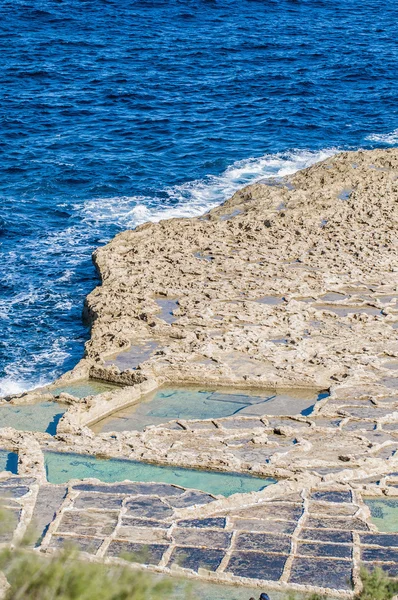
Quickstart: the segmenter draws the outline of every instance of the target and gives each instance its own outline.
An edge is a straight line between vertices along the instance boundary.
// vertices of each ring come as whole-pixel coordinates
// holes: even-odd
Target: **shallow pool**
[[[106,392],[112,391],[116,389],[120,389],[120,386],[104,382],[89,379],[58,386],[55,388],[49,390],[55,396],[57,396],[63,392],[70,394],[78,398],[83,398],[90,395],[97,395]]]
[[[167,467],[135,461],[114,459],[103,459],[90,456],[68,453],[44,452],[48,482],[57,484],[64,483],[71,479],[96,478],[104,482],[118,482],[126,480],[144,482],[159,482],[173,484],[188,488],[199,489],[214,495],[220,495],[229,496],[235,493],[245,493],[253,491],[258,491],[277,481],[271,478],[265,479],[237,473],[227,473],[196,470],[174,467]]]
[[[237,415],[242,416],[283,415],[310,414],[316,401],[325,395],[312,390],[292,390],[288,392],[278,392],[271,390],[265,390],[254,392],[232,390],[208,389],[193,387],[165,387],[145,397],[135,405],[119,411],[95,424],[92,429],[97,432],[106,431],[143,430],[146,426],[159,424],[176,419],[213,419]]]
[[[376,498],[364,498],[364,501],[371,511],[371,518],[373,522],[381,532],[398,532],[398,499]]]
[[[9,450],[0,449],[0,471],[9,471],[14,474],[17,474],[18,470],[18,453],[7,451]]]
[[[9,404],[0,406],[0,427],[12,427],[16,430],[45,432],[55,436],[57,424],[66,410],[66,405],[55,402],[40,402],[32,405],[17,405]]]

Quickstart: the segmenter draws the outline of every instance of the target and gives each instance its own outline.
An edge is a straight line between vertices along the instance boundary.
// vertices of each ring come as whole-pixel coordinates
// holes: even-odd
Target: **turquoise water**
[[[381,532],[398,532],[398,499],[374,498],[365,498],[364,500],[367,506],[370,508],[372,521]]]
[[[236,473],[226,473],[195,470],[173,467],[167,467],[135,461],[112,459],[102,459],[90,456],[68,453],[44,452],[48,482],[57,484],[64,483],[71,479],[96,478],[104,482],[118,482],[126,480],[144,482],[159,482],[173,484],[188,488],[199,489],[211,494],[229,496],[233,494],[261,490],[276,481],[272,479],[264,479]]]
[[[64,413],[66,409],[65,405],[60,404],[56,402],[43,402],[30,405],[13,405],[9,404],[0,406],[0,427],[12,427],[15,429],[23,431],[31,431],[46,432],[52,435],[55,435],[58,422]]]
[[[94,380],[83,380],[59,386],[49,390],[56,396],[63,392],[70,394],[78,398],[83,398],[90,395],[97,395],[105,392],[112,391],[116,389],[120,389],[120,386],[114,385],[112,384]]]
[[[17,474],[18,468],[17,470],[18,464],[18,454],[14,452],[10,452],[6,450],[0,449],[0,471],[11,471],[12,473]]]
[[[157,425],[175,419],[210,419],[235,416],[260,416],[264,414],[278,415],[309,414],[319,397],[317,392],[310,390],[292,390],[288,392],[278,393],[274,390],[265,390],[253,392],[235,390],[207,389],[191,387],[165,387],[145,397],[139,403],[118,412],[92,426],[95,432],[106,431],[141,430],[150,425]]]

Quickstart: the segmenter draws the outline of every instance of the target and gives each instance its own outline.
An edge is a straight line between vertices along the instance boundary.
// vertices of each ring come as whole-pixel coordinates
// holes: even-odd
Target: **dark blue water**
[[[89,257],[94,248],[110,239],[116,232],[150,218],[196,214],[223,200],[241,184],[269,175],[294,171],[339,149],[398,144],[397,79],[398,4],[394,1],[384,0],[162,0],[2,0],[0,7],[0,169],[0,392],[5,393],[46,382],[73,366],[81,356],[88,333],[81,321],[82,299],[98,283]]]

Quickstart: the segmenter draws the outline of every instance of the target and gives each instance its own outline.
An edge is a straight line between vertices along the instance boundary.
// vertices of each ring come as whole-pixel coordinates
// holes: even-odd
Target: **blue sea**
[[[0,395],[24,390],[50,381],[75,365],[82,356],[89,332],[80,319],[85,296],[98,284],[90,253],[120,231],[148,220],[199,214],[220,203],[241,186],[267,176],[289,174],[343,149],[398,146],[398,3],[394,0],[133,0],[1,0],[0,7]]]

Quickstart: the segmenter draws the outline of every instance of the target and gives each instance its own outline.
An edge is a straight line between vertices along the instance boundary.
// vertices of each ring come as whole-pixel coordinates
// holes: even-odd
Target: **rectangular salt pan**
[[[48,482],[57,484],[65,483],[71,479],[79,479],[96,478],[104,482],[120,482],[126,480],[140,482],[157,482],[173,484],[186,488],[201,490],[210,494],[228,496],[237,493],[246,493],[260,490],[275,482],[275,479],[267,479],[236,473],[215,472],[189,469],[177,467],[168,467],[135,461],[115,459],[102,459],[91,456],[68,453],[44,452]]]
[[[57,424],[66,410],[66,406],[56,402],[39,402],[39,403],[28,405],[19,405],[9,404],[0,406],[0,427],[11,427],[18,430],[25,431],[30,431],[45,432],[55,436]]]
[[[49,390],[55,397],[62,393],[67,393],[79,398],[83,398],[87,396],[97,395],[117,389],[120,389],[120,386],[99,381],[87,379],[70,383],[71,384],[60,385],[55,388]]]
[[[371,520],[377,527],[380,532],[398,532],[398,498],[393,498],[389,499],[385,498],[364,498],[365,503],[369,508],[371,512]]]
[[[182,388],[171,388],[165,387],[147,396],[137,403],[118,412],[98,423],[93,427],[94,431],[115,431],[142,430],[149,425],[158,425],[172,420],[207,419],[213,419],[236,416],[287,415],[309,415],[315,403],[320,397],[315,390],[292,390],[284,392],[278,392],[271,390],[265,390],[253,393],[234,390],[225,391],[220,389]]]

